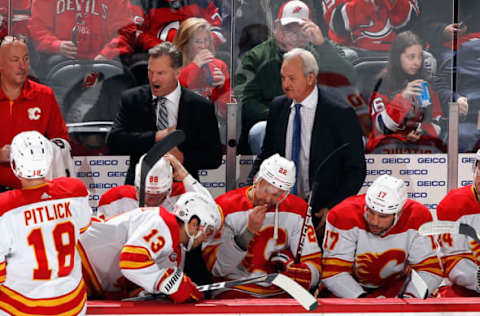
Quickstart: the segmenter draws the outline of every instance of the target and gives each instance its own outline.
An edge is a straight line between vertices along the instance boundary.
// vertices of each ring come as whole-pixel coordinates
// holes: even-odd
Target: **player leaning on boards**
[[[167,154],[159,159],[149,171],[145,180],[145,206],[151,207],[162,206],[172,213],[174,204],[182,193],[189,192],[197,192],[210,197],[208,190],[203,187],[199,181],[193,178],[178,160],[172,154]],[[145,154],[140,159],[135,168],[135,185],[123,185],[110,189],[101,196],[98,207],[97,216],[103,219],[107,219],[111,217],[139,207],[140,178],[140,170]]]
[[[301,238],[308,206],[304,200],[294,195],[289,193],[295,182],[295,166],[293,162],[276,154],[263,161],[255,178],[253,186],[240,188],[223,194],[216,199],[217,204],[222,208],[225,217],[224,226],[220,232],[213,240],[202,246],[204,258],[208,268],[214,276],[222,280],[234,280],[279,271],[297,282],[307,290],[316,288],[321,274],[321,253],[311,221],[307,222],[308,227],[299,262],[296,262],[298,245]],[[215,298],[260,297],[287,296],[282,290],[269,284],[261,283],[235,287],[231,289],[223,289],[212,293]]]
[[[51,166],[53,157],[52,148],[53,144],[36,130],[17,134],[12,141],[10,155],[11,168],[20,181],[23,188],[0,194],[0,315],[73,315],[85,313],[87,296],[85,286],[82,280],[81,261],[76,249],[78,238],[89,226],[91,218],[91,210],[88,204],[88,193],[85,186],[80,180],[73,178],[58,178],[46,181],[45,176]]]
[[[443,297],[454,297],[479,296],[480,290],[480,273],[478,251],[480,244],[463,234],[454,234],[449,233],[436,236],[429,236],[431,239],[435,238],[442,250],[442,263],[445,270],[445,275],[451,283],[451,285],[439,288],[438,296]],[[451,190],[439,203],[437,209],[437,218],[441,221],[456,221],[467,224],[480,231],[480,163],[480,149],[475,156],[473,166],[473,184]]]
[[[203,242],[214,235],[220,227],[222,222],[222,216],[221,211],[211,198],[195,192],[186,192],[175,203],[172,214],[162,207],[139,208],[123,213],[104,222],[93,222],[89,230],[80,238],[80,253],[82,257],[84,276],[90,298],[120,299],[134,296],[142,290],[155,294],[162,293],[168,295],[175,303],[180,303],[190,300],[198,300],[204,297],[198,290],[196,286],[183,271],[185,252],[197,247]]]
[[[388,175],[384,175],[377,178],[364,194],[350,197],[333,208],[328,215],[325,235],[323,243],[323,268],[322,281],[327,290],[321,296],[347,298],[370,297],[424,297],[419,288],[427,286],[429,295],[433,293],[442,280],[443,274],[439,261],[434,250],[435,246],[430,239],[418,233],[418,228],[424,223],[433,220],[430,212],[423,204],[407,198],[407,190],[404,181]]]

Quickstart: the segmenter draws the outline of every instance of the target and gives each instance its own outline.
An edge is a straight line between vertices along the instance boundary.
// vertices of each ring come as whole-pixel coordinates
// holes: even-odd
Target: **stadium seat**
[[[357,73],[358,77],[357,85],[360,91],[367,101],[368,103],[370,96],[373,92],[377,83],[378,76],[382,70],[387,64],[387,59],[384,57],[371,57],[369,58],[365,58],[359,59],[354,62],[354,67]]]
[[[134,75],[120,63],[113,61],[66,61],[54,66],[47,76],[46,82],[53,90],[61,109],[64,119],[67,124],[72,141],[72,149],[76,155],[80,147],[85,146],[80,151],[90,154],[99,153],[104,153],[104,138],[117,114],[121,101],[120,96],[123,91],[136,85]],[[74,143],[75,138],[80,144]]]

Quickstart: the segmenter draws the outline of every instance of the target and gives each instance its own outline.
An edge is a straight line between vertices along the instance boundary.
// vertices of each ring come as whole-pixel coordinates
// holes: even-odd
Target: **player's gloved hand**
[[[291,262],[293,263],[288,264],[284,272],[282,272],[282,273],[298,283],[307,290],[309,290],[312,284],[311,285],[312,279],[312,273],[309,267],[306,263],[295,263]]]
[[[166,273],[167,275],[161,282],[159,287],[161,292],[166,294],[176,303],[181,303],[185,302],[189,300],[198,301],[204,298],[203,293],[198,290],[194,282],[180,270],[169,269]]]
[[[267,269],[268,273],[273,273],[282,272],[286,270],[288,264],[292,263],[293,261],[293,256],[292,252],[288,249],[285,249],[278,252],[273,253],[270,258],[269,260]]]

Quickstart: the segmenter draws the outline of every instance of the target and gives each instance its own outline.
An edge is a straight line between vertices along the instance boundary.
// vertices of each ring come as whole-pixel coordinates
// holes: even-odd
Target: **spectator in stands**
[[[226,41],[221,32],[222,20],[217,8],[211,0],[182,1],[176,0],[160,0],[156,1],[152,0],[143,1],[139,0],[130,0],[131,6],[135,16],[135,21],[139,31],[137,38],[137,44],[142,52],[147,50],[165,41],[172,42],[179,28],[182,21],[190,17],[198,17],[206,19],[211,26],[212,35],[216,47]]]
[[[297,168],[297,184],[292,192],[306,200],[310,195],[313,183],[318,181],[319,185],[313,207],[315,221],[320,234],[323,229],[328,209],[340,202],[347,197],[356,194],[362,186],[366,173],[366,169],[362,138],[362,131],[357,117],[353,108],[324,88],[317,87],[318,66],[314,55],[305,49],[295,48],[284,54],[281,71],[282,85],[285,95],[275,98],[271,105],[266,127],[266,132],[261,153],[257,157],[250,175],[256,174],[261,162],[267,158],[277,153],[295,161]],[[345,144],[349,144],[333,156],[329,155]],[[325,164],[320,173],[316,179],[317,170],[324,162]]]
[[[148,171],[145,181],[145,207],[152,207],[161,206],[170,212],[173,212],[173,206],[177,199],[185,192],[197,192],[209,196],[210,194],[207,189],[203,187],[201,183],[193,178],[173,155],[167,154],[155,163],[155,165]],[[107,219],[122,213],[139,207],[140,181],[141,167],[143,155],[135,167],[135,185],[123,185],[112,188],[102,194],[98,203],[97,216],[102,219]]]
[[[32,7],[32,18],[30,26],[30,32],[35,44],[35,48],[39,53],[38,70],[39,76],[46,76],[50,68],[62,61],[73,59],[100,60],[112,59],[122,54],[132,54],[135,41],[135,33],[136,29],[129,11],[127,0],[69,1],[43,0],[33,0]]]
[[[90,298],[118,299],[135,296],[143,289],[147,293],[167,295],[175,303],[201,300],[204,296],[198,289],[192,276],[183,268],[188,266],[184,262],[185,254],[197,248],[206,240],[213,237],[222,225],[222,213],[211,197],[207,197],[198,193],[189,192],[182,195],[175,204],[172,214],[162,207],[138,208],[121,214],[105,222],[93,221],[91,226],[80,238],[80,251],[83,261],[83,274]]]
[[[186,137],[186,141],[172,152],[185,167],[194,178],[198,178],[198,169],[214,169],[220,165],[222,156],[217,120],[215,116],[213,103],[185,88],[181,87],[178,79],[182,70],[183,56],[176,46],[169,42],[164,42],[149,50],[148,72],[149,84],[127,90],[122,95],[122,105],[107,138],[107,143],[113,153],[130,155],[130,163],[125,184],[134,184],[134,172],[135,166],[141,156],[145,153],[157,142],[176,129],[184,130]]]
[[[284,53],[296,47],[303,47],[313,53],[320,67],[322,76],[326,81],[321,83],[332,86],[351,86],[355,81],[355,74],[352,65],[342,58],[334,47],[325,39],[319,27],[310,18],[310,8],[302,1],[294,0],[285,3],[280,9],[275,23],[274,38],[259,45],[244,54],[235,76],[236,94],[242,105],[242,129],[239,147],[240,153],[250,153],[248,138],[250,130],[255,123],[266,120],[273,98],[282,94],[282,88],[280,70]],[[253,139],[259,138],[255,135]]]
[[[419,17],[420,11],[416,0],[337,0],[333,1],[323,1],[323,5],[324,17],[330,28],[328,34],[331,39],[338,44],[370,51],[389,51],[393,40],[398,33],[411,28]]]
[[[438,245],[441,247],[442,261],[446,276],[451,281],[451,285],[441,287],[438,292],[438,296],[443,297],[478,297],[480,292],[480,280],[478,277],[480,269],[478,265],[478,243],[463,234],[448,234],[429,237],[438,239]],[[454,221],[470,225],[478,231],[480,220],[480,149],[474,157],[474,162],[472,166],[473,175],[472,184],[451,190],[439,203],[437,209],[437,216],[438,220]]]
[[[453,23],[452,19],[453,5],[451,1],[430,1],[424,0],[427,14],[418,29],[419,31],[431,45],[432,52],[436,55],[439,67],[435,79],[436,88],[445,114],[449,112],[448,105],[450,101],[457,102],[459,109],[460,119],[458,132],[459,136],[459,152],[473,152],[480,147],[480,135],[479,128],[480,96],[478,85],[480,78],[480,62],[478,58],[480,50],[480,20],[477,13],[480,9],[480,1],[458,1],[458,23]],[[453,92],[452,81],[456,83],[456,90]],[[456,63],[454,66],[454,57]]]
[[[209,268],[213,275],[223,280],[253,277],[272,272],[281,272],[296,281],[307,290],[316,288],[321,274],[321,252],[311,222],[306,220],[308,206],[304,200],[290,193],[296,181],[295,164],[277,154],[270,157],[263,162],[255,178],[253,186],[240,188],[226,193],[218,197],[216,201],[224,212],[225,216],[224,224],[221,230],[212,241],[203,245],[203,254]],[[285,296],[284,292],[277,287],[269,284],[252,284],[217,291],[212,294],[217,298],[232,298]],[[309,232],[300,253],[298,245],[304,224],[309,226],[304,228]]]
[[[58,104],[54,94],[50,88],[28,79],[30,64],[28,49],[24,37],[9,35],[3,38],[0,47],[0,117],[3,117],[3,123],[0,129],[0,186],[20,188],[20,183],[11,170],[9,162],[10,144],[14,136],[23,131],[36,130],[49,139],[61,138],[69,142],[69,135]]]
[[[226,118],[226,105],[230,100],[230,78],[227,66],[222,60],[215,58],[215,49],[211,32],[211,26],[205,19],[192,17],[187,19],[182,22],[173,42],[179,49],[182,53],[184,67],[179,78],[180,84],[184,87],[188,88],[200,95],[201,95],[215,103],[221,117]]]
[[[445,152],[445,145],[440,138],[441,128],[439,121],[442,115],[442,111],[438,95],[433,89],[432,84],[428,81],[423,61],[423,45],[419,37],[410,31],[399,33],[392,44],[387,66],[382,73],[377,86],[379,91],[374,91],[371,97],[370,102],[372,121],[372,131],[369,136],[366,148],[367,152],[390,154],[397,153],[434,153]],[[422,104],[419,98],[423,92],[422,84],[426,84],[429,96],[428,102]]]
[[[418,228],[424,223],[432,221],[432,214],[423,204],[407,198],[407,188],[403,180],[387,175],[382,175],[375,180],[365,194],[349,197],[333,208],[328,215],[327,225],[323,245],[323,268],[322,281],[329,293],[321,296],[347,298],[416,297],[423,298],[424,293],[420,293],[413,277],[408,276],[416,272],[420,279],[424,281],[430,295],[436,290],[443,278],[443,272],[435,251],[436,246],[430,239],[418,233]]]

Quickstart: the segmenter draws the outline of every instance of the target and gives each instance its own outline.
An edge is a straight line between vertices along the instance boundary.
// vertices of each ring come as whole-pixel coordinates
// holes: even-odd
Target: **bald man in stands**
[[[11,170],[9,161],[10,149],[10,144],[14,136],[23,131],[36,130],[49,139],[61,138],[69,142],[69,135],[58,104],[51,88],[33,81],[28,78],[30,67],[30,62],[27,44],[23,37],[9,35],[4,37],[0,45],[0,116],[2,120],[0,127],[0,191],[10,188],[20,188],[20,183]]]

